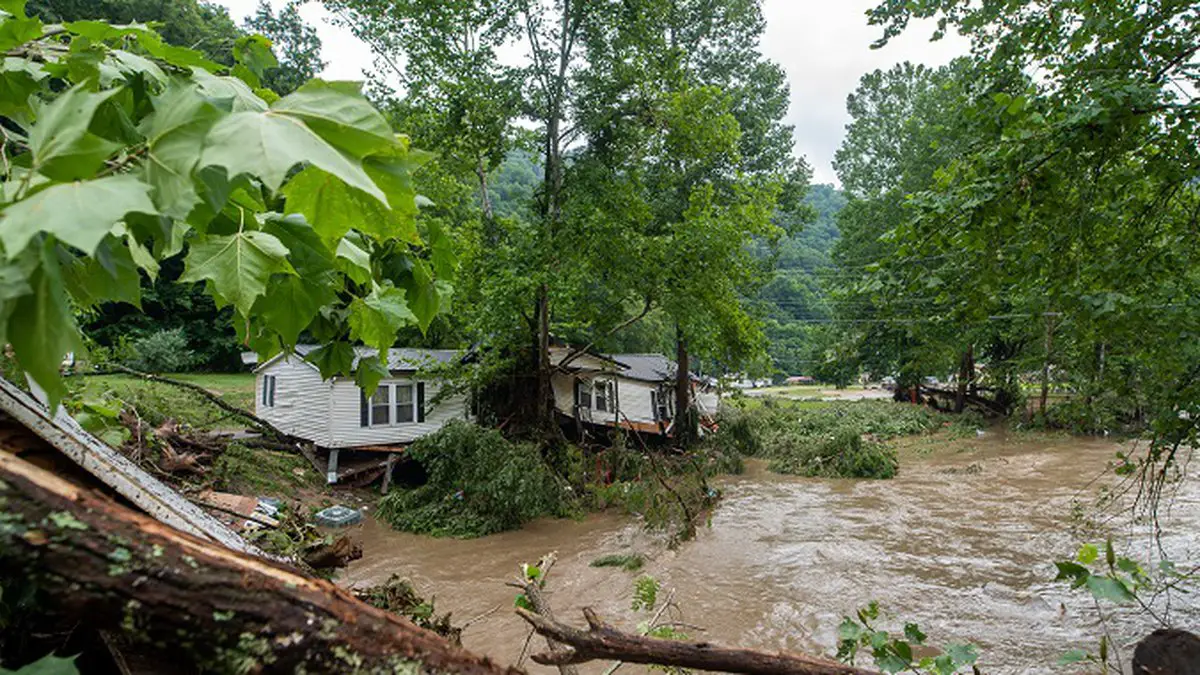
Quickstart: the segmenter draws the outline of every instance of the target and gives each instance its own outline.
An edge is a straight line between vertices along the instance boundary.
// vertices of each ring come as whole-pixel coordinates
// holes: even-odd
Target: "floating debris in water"
[[[313,519],[316,524],[327,527],[342,527],[358,523],[362,520],[362,513],[358,510],[349,508],[341,505],[336,505],[318,512],[314,515]]]

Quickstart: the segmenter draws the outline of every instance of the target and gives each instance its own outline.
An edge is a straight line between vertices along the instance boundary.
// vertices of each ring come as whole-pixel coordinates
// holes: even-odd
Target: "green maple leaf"
[[[38,264],[27,280],[31,293],[18,297],[12,307],[7,335],[20,366],[47,393],[50,408],[54,409],[66,393],[59,370],[63,358],[69,353],[84,350],[69,301],[52,241],[46,241],[38,253]]]
[[[42,36],[43,24],[38,18],[27,18],[23,16],[14,16],[3,21],[0,25],[0,50],[6,51]]]
[[[144,169],[145,180],[154,188],[154,200],[163,214],[178,219],[185,218],[200,199],[193,176],[207,133],[220,114],[216,107],[189,87],[174,85],[154,100],[155,111],[142,125],[147,141],[147,154]]]
[[[120,239],[111,236],[105,238],[96,251],[95,255],[75,258],[63,266],[64,280],[72,298],[83,308],[91,308],[107,302],[126,302],[140,309],[141,293],[141,281],[137,265],[129,248],[123,245]]]
[[[9,205],[4,211],[0,227],[0,240],[10,258],[23,250],[38,232],[53,233],[62,241],[89,254],[93,253],[100,242],[127,213],[134,212],[152,214],[157,211],[147,195],[151,187],[131,175],[119,175],[88,181],[59,184],[44,189],[27,198]]]
[[[323,170],[310,166],[292,178],[284,188],[287,212],[302,214],[326,242],[336,242],[353,228],[374,236],[378,240],[397,238],[411,241],[417,234],[411,218],[401,218],[376,199]]]
[[[337,295],[329,281],[324,279],[311,280],[305,276],[298,275],[294,276],[290,275],[271,283],[265,294],[255,305],[255,314],[271,328],[277,332],[285,345],[294,346],[297,342],[299,335],[316,316],[322,307],[337,300]]]
[[[385,149],[397,143],[395,135],[387,121],[360,93],[358,82],[327,82],[319,80],[313,80],[273,104],[272,110],[302,119],[310,128],[331,144],[359,158]]]
[[[78,675],[78,669],[75,665],[76,656],[67,658],[58,657],[51,654],[24,666],[14,672],[0,667],[0,675]]]
[[[226,108],[235,113],[251,111],[266,111],[268,107],[267,103],[258,96],[239,78],[224,76],[216,76],[204,69],[197,69],[192,72],[201,94],[213,100],[227,102]]]
[[[413,180],[413,173],[434,157],[431,153],[409,149],[401,145],[390,147],[387,151],[366,158],[363,163],[366,172],[388,197],[388,203],[398,215],[414,217],[418,212],[417,195]]]
[[[351,373],[356,355],[352,345],[343,341],[328,343],[310,352],[305,356],[305,360],[317,366],[323,379],[328,379],[337,375]]]
[[[337,244],[335,264],[356,283],[364,285],[370,281],[373,276],[370,259],[370,254],[362,248],[349,237],[343,237]]]
[[[245,67],[258,78],[267,70],[278,65],[277,60],[271,49],[271,42],[263,36],[255,34],[243,36],[237,39],[233,47],[233,53],[237,62]]]
[[[29,141],[32,169],[59,180],[70,180],[94,173],[104,158],[112,154],[119,146],[96,136],[88,131],[98,107],[115,94],[118,88],[96,93],[88,92],[85,84],[79,84],[63,93],[38,111],[37,122],[29,131]]]
[[[398,330],[405,325],[416,323],[416,318],[409,308],[405,294],[402,290],[389,286],[376,286],[366,298],[357,298],[351,303],[349,321],[351,332],[351,338],[382,350],[390,348],[395,341]]]
[[[295,273],[287,259],[288,249],[278,238],[265,232],[249,231],[227,236],[213,236],[192,245],[185,261],[185,270],[179,282],[212,281],[215,292],[223,299],[231,304],[244,316],[248,315],[256,300],[264,294],[269,277],[275,273]]]
[[[316,279],[337,270],[334,264],[334,250],[323,241],[314,229],[301,215],[290,215],[280,218],[270,218],[261,229],[285,242],[289,250],[289,261],[300,275],[310,279]]]
[[[269,189],[278,190],[294,166],[305,163],[311,163],[387,204],[386,196],[369,178],[357,160],[346,156],[330,145],[297,118],[274,111],[259,112],[239,112],[228,115],[216,123],[209,132],[199,166],[220,166],[226,169],[230,177],[246,174],[260,178]]]
[[[391,374],[386,365],[382,360],[379,353],[359,360],[355,374],[355,381],[368,397],[372,396],[376,390],[380,381],[391,376]]]

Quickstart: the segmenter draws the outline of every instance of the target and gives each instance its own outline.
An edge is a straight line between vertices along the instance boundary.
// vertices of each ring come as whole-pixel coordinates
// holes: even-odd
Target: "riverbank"
[[[344,585],[376,584],[397,572],[412,579],[420,592],[437,597],[439,611],[452,611],[458,623],[492,612],[466,629],[464,645],[515,663],[525,638],[525,625],[510,612],[515,593],[503,583],[516,575],[519,565],[556,550],[560,559],[546,587],[559,617],[578,623],[584,605],[621,627],[635,630],[637,620],[629,610],[633,578],[648,573],[675,592],[686,622],[704,628],[691,634],[700,639],[767,649],[789,648],[833,653],[840,618],[875,599],[897,620],[918,622],[933,642],[970,641],[980,645],[982,670],[991,673],[1049,673],[1061,654],[1072,648],[1093,649],[1097,632],[1091,599],[1054,581],[1053,560],[1070,558],[1081,543],[1107,531],[1080,532],[1077,513],[1116,480],[1104,467],[1122,445],[1112,441],[986,430],[983,436],[944,439],[935,450],[915,446],[900,450],[901,472],[889,481],[802,478],[768,473],[762,461],[748,460],[746,473],[717,481],[725,495],[695,539],[670,550],[631,519],[612,513],[593,514],[581,520],[537,520],[518,530],[473,540],[432,539],[396,532],[373,521],[363,525],[364,558],[350,565],[339,581]],[[1184,482],[1172,514],[1172,532],[1200,532],[1200,493],[1195,482]],[[647,561],[639,573],[589,566],[600,555],[641,552]],[[1143,627],[1128,616],[1113,629],[1134,635]],[[1138,536],[1123,545],[1126,553],[1145,551],[1146,540]],[[1181,553],[1197,544],[1175,537],[1164,544]],[[1115,526],[1109,531],[1123,541],[1124,532]],[[553,672],[525,662],[532,672]]]

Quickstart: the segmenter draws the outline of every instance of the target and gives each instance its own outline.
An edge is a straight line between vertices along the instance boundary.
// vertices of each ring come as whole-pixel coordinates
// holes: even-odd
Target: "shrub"
[[[568,513],[566,494],[533,444],[508,442],[497,430],[484,429],[464,421],[456,421],[414,443],[408,450],[408,457],[422,465],[428,478],[426,483],[416,488],[396,491],[381,500],[378,515],[397,529],[436,536],[475,537],[518,528],[524,523],[541,516],[562,516]]]
[[[771,461],[769,468],[780,473],[795,474],[814,477],[868,478],[883,479],[895,477],[898,466],[898,461],[894,452],[884,444],[872,441],[864,441],[861,436],[851,431],[843,431],[823,441],[812,439]]]
[[[734,404],[724,414],[712,444],[725,452],[769,458],[771,470],[812,476],[884,478],[894,477],[897,467],[895,454],[880,442],[895,437],[929,432],[948,424],[960,429],[970,429],[972,434],[981,420],[977,415],[952,416],[924,407],[884,401],[817,403],[768,398],[755,403],[748,399]]]
[[[134,341],[132,348],[133,356],[125,363],[128,367],[145,372],[154,373],[165,373],[186,371],[194,367],[198,361],[196,355],[188,346],[188,339],[182,328],[161,330]]]
[[[628,571],[638,571],[644,566],[645,560],[641,554],[637,553],[631,554],[608,554],[595,559],[590,564],[591,567],[618,567]]]
[[[1035,420],[1035,427],[1066,430],[1076,434],[1101,434],[1113,432],[1126,432],[1135,430],[1140,424],[1136,402],[1131,401],[1114,392],[1103,392],[1092,397],[1078,396],[1049,406],[1044,417]]]

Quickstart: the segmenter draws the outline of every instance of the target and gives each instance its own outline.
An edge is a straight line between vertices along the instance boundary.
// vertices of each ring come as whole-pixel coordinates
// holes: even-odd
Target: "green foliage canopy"
[[[403,324],[426,328],[450,291],[453,254],[445,237],[419,235],[411,176],[428,158],[396,134],[352,83],[309,82],[282,99],[256,85],[273,60],[254,36],[235,42],[235,65],[228,70],[189,49],[171,46],[146,26],[81,21],[50,27],[23,15],[23,2],[8,4],[1,34],[15,36],[0,74],[13,85],[0,92],[5,110],[0,242],[3,246],[0,337],[12,344],[18,363],[56,405],[64,390],[58,371],[65,354],[84,348],[73,310],[107,300],[140,303],[140,272],[154,278],[162,261],[184,251],[183,281],[201,281],[218,306],[230,306],[241,340],[264,356],[292,346],[303,329],[342,352],[354,337],[386,350]],[[287,195],[290,182],[317,172],[330,190],[298,203]],[[323,375],[350,374],[351,362],[327,359],[321,362]],[[357,372],[377,372],[372,359],[362,360]],[[324,200],[337,200],[338,210],[327,208]]]

